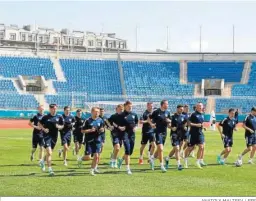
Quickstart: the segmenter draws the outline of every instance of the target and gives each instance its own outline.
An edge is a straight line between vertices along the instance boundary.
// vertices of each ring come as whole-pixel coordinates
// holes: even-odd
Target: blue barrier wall
[[[0,110],[0,118],[20,119],[28,119],[30,118],[38,112],[34,110],[26,111],[28,110]],[[221,121],[223,119],[228,115],[225,114],[216,114],[216,119],[217,121]],[[244,121],[246,115],[245,114],[241,114],[240,116],[239,114],[239,122],[243,122],[243,119]],[[205,122],[209,122],[210,120],[210,114],[205,114]],[[86,118],[90,117],[90,113],[83,113],[83,117]],[[63,114],[63,111],[59,111],[58,114]],[[75,112],[72,112],[73,115],[75,115]],[[48,113],[46,110],[45,113]],[[108,114],[105,115],[109,116]]]

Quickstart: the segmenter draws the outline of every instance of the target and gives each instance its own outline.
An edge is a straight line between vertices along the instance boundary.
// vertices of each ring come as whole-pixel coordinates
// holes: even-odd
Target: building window
[[[28,41],[31,42],[32,42],[32,35],[28,35]]]
[[[10,34],[10,40],[16,40],[16,34]]]
[[[26,41],[26,34],[22,34],[21,37],[21,41]]]
[[[0,32],[0,39],[4,39],[4,32]]]
[[[78,39],[77,43],[78,43],[79,46],[83,46],[83,39]]]
[[[100,41],[98,41],[97,44],[98,47],[102,47],[102,42]]]
[[[88,46],[94,46],[94,41],[92,40],[88,40]]]
[[[43,37],[41,36],[39,36],[39,43],[42,43],[43,41]]]
[[[58,38],[56,37],[53,38],[53,43],[56,44],[58,43]]]
[[[45,43],[49,43],[49,36],[45,36]]]

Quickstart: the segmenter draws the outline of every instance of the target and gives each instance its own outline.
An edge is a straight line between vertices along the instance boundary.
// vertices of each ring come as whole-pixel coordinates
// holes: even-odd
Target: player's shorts
[[[105,133],[102,133],[100,134],[102,143],[105,143],[106,136]]]
[[[155,135],[156,143],[157,145],[161,144],[164,145],[166,140],[167,134],[166,132],[161,132],[163,133],[156,133]]]
[[[135,134],[134,132],[132,133],[124,133],[123,141],[124,145],[125,153],[127,155],[132,155],[134,150],[135,140]]]
[[[256,135],[255,134],[251,134],[253,135],[247,136],[245,137],[246,141],[246,145],[247,147],[252,146],[256,144]]]
[[[57,143],[58,137],[58,135],[54,136],[52,136],[51,147],[52,151],[54,149]]]
[[[50,135],[46,135],[44,136],[43,137],[43,145],[45,149],[49,147],[53,148],[52,147],[52,136]]]
[[[188,140],[189,132],[190,131],[185,131],[187,132],[182,133],[181,137],[181,141],[187,141]]]
[[[85,141],[85,155],[91,155],[96,153],[100,153],[101,149],[101,141],[93,139],[91,140]]]
[[[178,134],[174,133],[170,135],[172,136],[170,137],[171,139],[171,143],[173,147],[180,146],[181,142],[182,141],[180,136]]]
[[[74,143],[78,142],[80,144],[84,143],[83,142],[83,133],[75,133],[74,131],[73,136],[73,141]]]
[[[117,144],[119,144],[121,147],[123,138],[121,135],[121,134],[113,132],[111,132],[111,136],[113,147]]]
[[[143,145],[147,144],[147,142],[151,143],[155,141],[155,134],[152,132],[148,133],[142,133],[142,137],[141,144]]]
[[[64,144],[68,144],[66,145],[70,146],[71,140],[71,132],[67,132],[65,133],[61,133],[61,145],[63,146]]]
[[[205,140],[204,138],[204,134],[200,133],[201,134],[192,134],[190,133],[188,137],[188,145],[189,147],[193,147],[195,145],[204,144]]]
[[[32,140],[32,148],[35,148],[36,149],[38,145],[41,147],[44,145],[43,136],[42,134],[38,133],[33,133]]]
[[[232,147],[233,143],[233,138],[231,137],[225,136],[223,139],[224,148],[231,147]]]

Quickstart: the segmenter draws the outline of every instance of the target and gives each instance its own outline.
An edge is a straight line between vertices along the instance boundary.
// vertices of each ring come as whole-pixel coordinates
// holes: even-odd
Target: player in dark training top
[[[118,104],[116,108],[116,113],[110,116],[110,117],[108,120],[108,121],[110,124],[111,135],[113,147],[113,152],[111,155],[110,160],[110,164],[111,168],[117,168],[117,157],[120,150],[120,148],[122,144],[123,137],[123,133],[117,126],[119,120],[119,116],[123,111],[123,104]]]
[[[70,113],[70,108],[69,106],[65,106],[64,109],[64,114],[62,115],[64,122],[64,126],[62,130],[60,130],[61,140],[61,144],[63,147],[63,155],[64,165],[67,166],[67,155],[71,141],[72,132],[74,124],[75,124],[75,120],[74,116]]]
[[[142,129],[142,135],[140,153],[139,164],[143,164],[143,154],[145,147],[147,145],[148,141],[151,145],[149,156],[149,160],[154,153],[156,145],[155,144],[155,135],[154,130],[150,125],[148,122],[148,119],[151,114],[152,114],[153,110],[153,103],[149,103],[151,102],[147,103],[147,108],[141,117],[139,122],[142,124],[143,124]]]
[[[256,109],[254,106],[251,110],[251,113],[248,115],[246,117],[244,121],[243,126],[245,130],[245,134],[246,144],[247,148],[243,151],[243,153],[239,155],[238,160],[242,165],[242,157],[249,152],[251,152],[250,154],[250,158],[248,162],[249,164],[253,164],[253,158],[255,154],[256,148]]]
[[[105,126],[107,127],[107,122],[106,124],[107,116],[106,118],[104,108],[100,108],[100,113],[99,117],[103,120]],[[105,130],[104,128],[104,132],[101,133],[102,144],[101,147],[101,153],[102,153],[105,142],[106,135],[105,137],[106,133],[105,135]]]
[[[221,154],[217,156],[217,162],[222,165],[224,165],[227,158],[231,151],[233,143],[233,131],[236,130],[236,123],[235,114],[235,110],[231,108],[228,113],[228,117],[224,118],[219,124],[217,127],[219,131],[220,135],[224,145],[224,149],[221,153]],[[225,157],[221,158],[223,154],[224,156]]]
[[[90,174],[95,177],[95,173],[99,173],[98,168],[98,162],[99,154],[101,150],[101,144],[102,140],[101,137],[101,133],[104,132],[104,123],[103,121],[99,116],[100,111],[98,107],[93,107],[91,110],[91,117],[85,121],[84,126],[83,124],[82,132],[85,133],[85,141],[86,155],[90,155],[93,154],[93,158],[91,166]]]
[[[39,151],[39,164],[42,164],[43,158],[43,136],[41,130],[41,129],[38,125],[38,123],[42,118],[44,115],[44,108],[41,104],[37,109],[38,109],[38,113],[31,118],[29,122],[29,125],[33,128],[32,143],[32,149],[30,159],[32,162],[34,159],[34,154],[36,150],[38,145],[39,145],[40,150]]]
[[[85,120],[82,116],[82,111],[83,110],[79,109],[76,111],[75,122],[73,129],[73,139],[75,146],[75,150],[74,148],[75,154],[77,157],[77,159],[81,158],[79,156],[79,150],[81,149],[83,142],[83,137],[84,135],[81,131],[83,125]]]
[[[160,104],[161,106],[159,109],[155,110],[149,118],[148,120],[152,128],[155,128],[155,134],[157,149],[154,155],[154,156],[151,157],[150,161],[151,169],[154,170],[154,160],[158,157],[160,161],[160,165],[162,172],[166,172],[166,170],[164,166],[163,151],[166,138],[167,134],[167,128],[170,123],[171,123],[171,119],[170,112],[166,109],[168,109],[168,101],[166,100],[162,100]]]
[[[135,141],[135,134],[136,128],[138,124],[138,117],[136,113],[132,112],[132,104],[130,101],[126,101],[124,105],[124,112],[119,115],[119,118],[117,126],[123,133],[122,132],[123,137],[123,141],[125,152],[124,156],[123,157],[118,159],[118,167],[120,170],[123,160],[125,160],[126,166],[127,174],[131,175],[132,173],[130,167],[130,158],[133,153],[134,149]]]
[[[204,127],[203,122],[204,124],[203,108],[203,104],[199,102],[196,106],[196,111],[193,113],[191,115],[189,119],[190,130],[189,134],[188,143],[188,147],[185,152],[185,168],[188,168],[188,157],[192,150],[194,149],[195,145],[198,145],[199,149],[198,149],[196,166],[201,169],[203,167],[200,167],[206,165],[203,160],[204,154],[204,132],[203,134]]]
[[[43,132],[44,147],[46,150],[46,161],[48,166],[49,174],[50,176],[55,175],[51,166],[52,156],[52,139],[56,136],[58,135],[58,131],[62,129],[64,127],[64,123],[62,115],[58,115],[57,112],[57,105],[55,104],[51,104],[50,103],[49,108],[50,113],[46,115],[39,121],[39,125]]]
[[[173,148],[171,152],[171,153],[174,152],[177,162],[178,170],[182,170],[182,166],[180,160],[180,146],[183,140],[184,135],[186,132],[187,119],[186,119],[184,114],[182,114],[183,112],[183,105],[179,105],[178,104],[176,113],[172,116],[171,121],[171,136],[170,134],[171,141]],[[170,156],[167,156],[165,159],[166,164],[164,168],[168,169],[169,165]]]

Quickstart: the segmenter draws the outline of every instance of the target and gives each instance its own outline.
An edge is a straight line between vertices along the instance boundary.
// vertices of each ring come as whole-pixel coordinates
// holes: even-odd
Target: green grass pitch
[[[205,131],[206,145],[205,162],[209,165],[202,170],[195,168],[195,159],[191,158],[189,160],[190,168],[180,171],[176,170],[176,163],[174,159],[171,159],[171,166],[167,173],[162,173],[159,169],[159,162],[156,163],[157,166],[155,171],[150,170],[146,160],[144,160],[144,165],[138,165],[138,161],[140,142],[141,138],[140,131],[137,132],[135,152],[132,157],[132,163],[131,167],[133,175],[126,175],[124,164],[121,170],[108,168],[109,158],[112,146],[109,134],[107,132],[107,140],[100,165],[101,174],[94,177],[89,175],[90,162],[84,162],[81,170],[77,166],[76,157],[69,153],[69,166],[65,167],[62,160],[57,155],[57,151],[60,146],[60,139],[53,155],[53,168],[56,176],[50,177],[45,173],[41,172],[37,161],[31,162],[29,159],[31,147],[31,129],[0,129],[0,136],[1,141],[0,152],[0,196],[255,196],[256,166],[247,164],[249,155],[244,156],[244,163],[242,167],[235,167],[233,164],[236,159],[238,154],[245,148],[244,131],[241,127],[240,130],[234,134],[234,148],[225,166],[216,165],[216,156],[223,148],[218,132]],[[165,157],[171,148],[169,135],[165,147]]]

